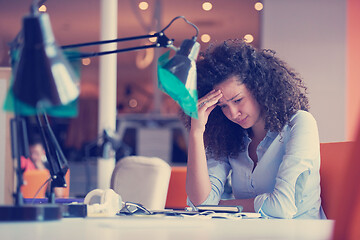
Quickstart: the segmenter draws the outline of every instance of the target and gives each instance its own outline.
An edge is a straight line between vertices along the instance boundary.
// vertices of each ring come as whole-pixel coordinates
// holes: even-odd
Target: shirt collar
[[[268,131],[266,135],[268,137],[274,139],[278,136],[279,133],[277,132]]]
[[[265,136],[265,138],[268,137],[272,139],[275,139],[278,135],[280,133],[276,132],[275,132],[268,130]],[[246,138],[250,140],[251,140],[249,136],[248,131],[245,131]]]

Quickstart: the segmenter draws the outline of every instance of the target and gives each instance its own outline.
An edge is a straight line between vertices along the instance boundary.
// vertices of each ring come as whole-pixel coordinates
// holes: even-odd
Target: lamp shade
[[[158,63],[158,82],[159,88],[166,93],[176,101],[184,111],[187,114],[192,117],[197,118],[197,84],[196,65],[195,61],[198,55],[200,48],[200,44],[193,39],[185,39],[180,47],[180,48],[176,53],[174,57],[168,60],[169,52],[160,57]]]
[[[14,76],[13,89],[14,96],[19,100],[31,106],[39,108],[40,107],[44,108],[69,104],[79,96],[78,78],[60,50],[55,41],[50,22],[49,17],[46,13],[35,13],[23,18],[23,43],[20,50],[19,60],[15,67],[15,72]]]

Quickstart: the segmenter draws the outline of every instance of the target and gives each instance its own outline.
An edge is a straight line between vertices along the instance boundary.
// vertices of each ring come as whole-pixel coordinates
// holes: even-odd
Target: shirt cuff
[[[262,215],[262,217],[267,218],[286,219],[292,219],[294,215],[296,212],[296,210],[290,211],[291,206],[285,207],[283,205],[283,208],[277,210],[272,207],[273,210],[271,215],[267,213],[265,205],[266,201],[269,200],[270,196],[270,193],[264,193],[255,197],[254,204],[254,210]],[[287,209],[287,211],[283,211],[286,209]]]
[[[272,217],[268,215],[264,212],[262,208],[263,204],[268,197],[268,193],[264,193],[266,194],[262,194],[255,197],[254,202],[254,208],[255,212],[260,213],[263,218],[272,218]]]
[[[204,201],[200,204],[198,205],[218,205],[219,201],[219,199],[218,201],[216,196],[215,198],[215,195],[213,191],[212,190],[205,201]],[[188,196],[187,198],[187,202],[188,206],[192,207],[193,209],[197,207],[191,202],[191,201]]]

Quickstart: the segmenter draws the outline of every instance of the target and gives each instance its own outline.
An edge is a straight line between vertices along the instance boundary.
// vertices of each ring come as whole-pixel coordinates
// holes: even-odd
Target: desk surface
[[[172,239],[194,239],[198,240],[217,239],[275,239],[280,240],[299,239],[316,239],[323,240],[331,238],[334,221],[330,220],[283,220],[249,219],[232,220],[226,219],[205,219],[183,218],[172,217],[164,218],[155,217],[151,218],[145,217],[134,217],[122,216],[124,217],[106,218],[75,218],[63,219],[59,221],[39,222],[30,222],[0,223],[0,233],[1,239],[25,240],[32,239],[42,240],[57,239],[78,239],[95,240],[118,239],[158,239],[163,240]]]

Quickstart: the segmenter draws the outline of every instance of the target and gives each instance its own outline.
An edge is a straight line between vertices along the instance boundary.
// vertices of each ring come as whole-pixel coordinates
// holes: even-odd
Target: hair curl
[[[217,46],[212,46],[203,53],[201,53],[197,64],[197,88],[199,98],[203,97],[217,85],[225,81],[233,76],[237,76],[240,82],[243,83],[255,98],[259,104],[265,121],[265,129],[275,132],[280,132],[284,126],[288,123],[293,114],[300,110],[308,111],[309,107],[309,103],[306,94],[307,89],[299,75],[287,66],[285,62],[276,57],[274,52],[270,50],[258,50],[241,40],[228,40]],[[208,152],[216,157],[227,156],[235,156],[245,149],[245,130],[239,125],[227,119],[220,108],[221,107],[217,107],[210,113],[204,134],[204,140],[205,146]],[[185,122],[188,128],[190,127],[190,118],[186,118]]]

